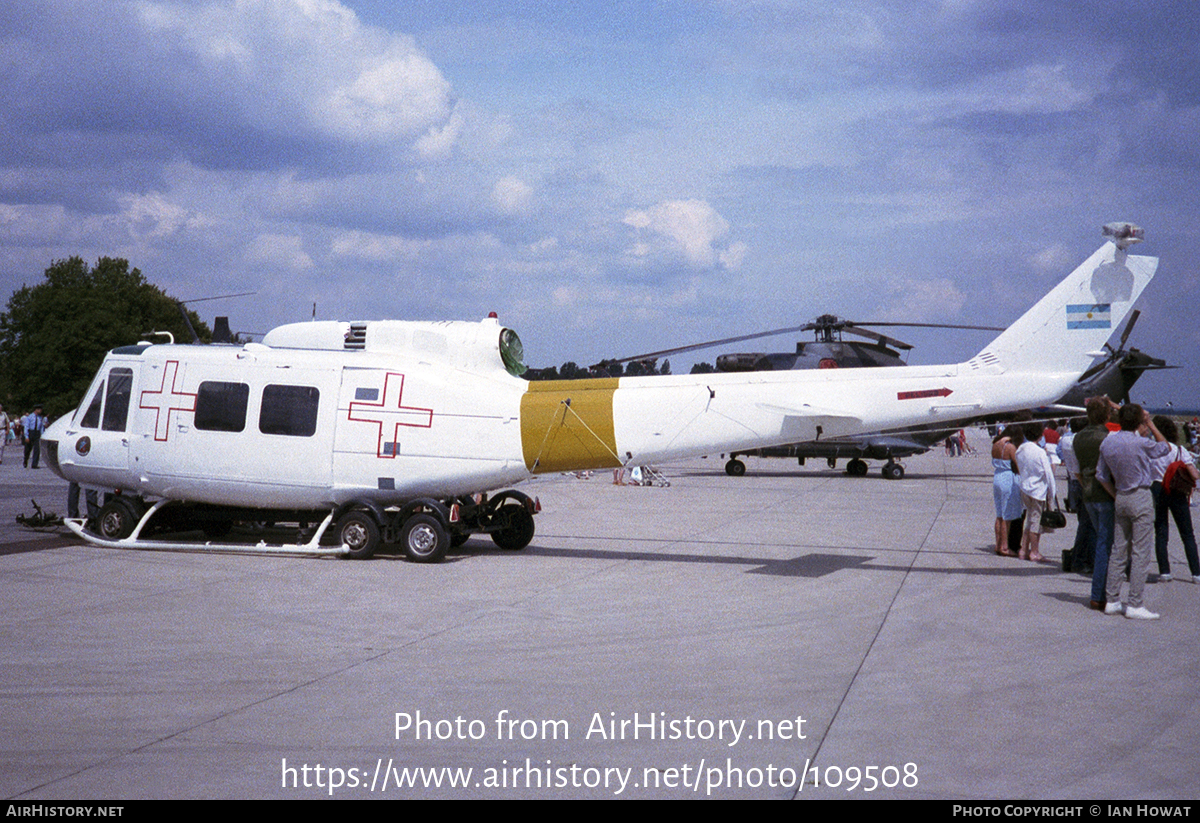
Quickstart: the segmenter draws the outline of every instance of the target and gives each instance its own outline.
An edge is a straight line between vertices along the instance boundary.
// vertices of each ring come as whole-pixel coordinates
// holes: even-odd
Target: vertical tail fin
[[[1104,235],[1113,237],[969,362],[976,368],[994,367],[1002,371],[1034,371],[1081,374],[1103,353],[1103,346],[1132,310],[1134,303],[1156,272],[1158,258],[1128,255],[1125,248],[1141,239],[1142,230],[1129,224],[1117,223],[1105,226]]]

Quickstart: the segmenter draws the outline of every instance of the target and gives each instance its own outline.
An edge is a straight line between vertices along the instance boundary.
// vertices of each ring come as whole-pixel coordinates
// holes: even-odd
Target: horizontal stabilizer
[[[806,404],[799,404],[795,407],[786,407],[775,404],[757,403],[758,408],[783,415],[783,419],[780,434],[782,439],[792,442],[818,441],[824,438],[832,437],[844,432],[861,430],[862,418],[831,409],[824,409]]]

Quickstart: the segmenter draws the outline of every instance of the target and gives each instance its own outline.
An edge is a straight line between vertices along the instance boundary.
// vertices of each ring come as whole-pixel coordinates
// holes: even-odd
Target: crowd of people
[[[944,442],[945,449],[948,456],[956,457],[965,454],[975,455],[975,450],[968,442],[965,429],[960,429],[948,436]]]
[[[1194,455],[1200,442],[1200,420],[1193,418],[1182,433],[1170,417],[1152,416],[1136,403],[1119,407],[1104,396],[1087,400],[1087,417],[1044,425],[1023,412],[993,437],[992,450],[996,554],[1037,562],[1045,560],[1039,550],[1042,533],[1067,525],[1065,516],[1059,509],[1054,466],[1061,464],[1067,474],[1066,511],[1078,517],[1073,547],[1063,551],[1063,569],[1092,577],[1089,607],[1110,615],[1122,614],[1131,619],[1155,619],[1161,616],[1147,608],[1143,600],[1153,551],[1158,583],[1174,580],[1168,552],[1169,519],[1174,519],[1183,547],[1191,582],[1200,585],[1200,565],[1190,510],[1191,494],[1200,476]]]

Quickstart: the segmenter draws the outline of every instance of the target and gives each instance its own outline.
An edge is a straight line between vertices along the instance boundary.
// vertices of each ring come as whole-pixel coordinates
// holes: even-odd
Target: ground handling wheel
[[[409,517],[401,529],[400,544],[405,556],[414,562],[427,563],[440,562],[445,556],[450,545],[450,538],[445,528],[437,517],[424,513],[419,513]]]
[[[510,551],[522,550],[532,541],[535,531],[534,517],[522,501],[510,498],[506,503],[498,507],[493,516],[495,520],[506,524],[500,529],[491,532],[491,538],[499,548]]]
[[[349,511],[339,519],[335,528],[336,539],[349,550],[347,556],[352,559],[368,559],[374,554],[380,543],[380,529],[374,518],[368,511]]]
[[[133,504],[120,497],[116,497],[102,507],[96,519],[96,532],[102,537],[109,540],[121,540],[131,536],[141,516]]]
[[[735,458],[731,458],[725,465],[725,471],[727,475],[735,477],[740,477],[745,475],[746,469],[745,463]]]

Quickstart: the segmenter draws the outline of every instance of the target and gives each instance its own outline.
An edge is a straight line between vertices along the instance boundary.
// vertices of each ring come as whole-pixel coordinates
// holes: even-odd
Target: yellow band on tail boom
[[[520,418],[523,455],[526,467],[533,474],[603,468],[614,468],[622,465],[616,448],[613,414],[613,398],[618,386],[619,378],[598,378],[580,380],[531,382],[521,401]]]

